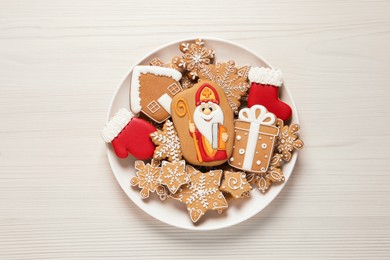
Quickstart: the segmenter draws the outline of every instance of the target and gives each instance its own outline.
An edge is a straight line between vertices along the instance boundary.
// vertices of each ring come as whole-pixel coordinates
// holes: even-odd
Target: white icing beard
[[[208,115],[203,114],[201,110],[201,105],[197,106],[194,113],[193,117],[196,127],[203,136],[207,139],[210,144],[212,143],[212,124],[217,123],[223,124],[224,118],[224,116],[222,110],[219,105],[215,104],[212,104],[215,106],[215,110],[214,110]],[[211,121],[206,121],[206,120],[210,120]]]

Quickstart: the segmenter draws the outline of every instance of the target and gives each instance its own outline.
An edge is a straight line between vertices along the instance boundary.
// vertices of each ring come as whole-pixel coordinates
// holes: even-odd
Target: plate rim
[[[206,41],[210,40],[232,45],[242,49],[254,56],[255,56],[265,63],[269,68],[275,68],[265,59],[262,56],[248,48],[236,42],[215,37],[189,37],[169,42],[158,47],[147,53],[135,62],[133,66],[129,69],[116,88],[110,101],[106,119],[108,122],[112,116],[111,112],[118,93],[129,75],[133,70],[135,66],[139,64],[149,56],[161,50],[174,44],[178,44],[182,42],[194,41],[196,39],[202,39]],[[192,227],[168,222],[153,215],[146,210],[136,201],[134,201],[126,191],[125,188],[119,180],[112,166],[113,162],[110,155],[109,143],[106,143],[106,153],[112,173],[113,173],[117,182],[127,196],[137,207],[150,216],[155,219],[170,226],[195,231],[201,231],[216,230],[231,227],[241,223],[249,219],[258,214],[271,204],[274,199],[279,196],[280,192],[284,189],[290,177],[286,178],[280,190],[275,194],[274,198],[265,205],[257,210],[249,214],[245,218],[234,221],[226,225],[218,225],[205,227],[193,225]],[[299,114],[293,97],[288,87],[286,87],[283,80],[283,89],[292,100],[291,105],[294,112],[295,121],[299,124]],[[291,171],[290,176],[293,172],[298,158],[298,153],[294,153],[292,159],[287,163],[291,164]]]

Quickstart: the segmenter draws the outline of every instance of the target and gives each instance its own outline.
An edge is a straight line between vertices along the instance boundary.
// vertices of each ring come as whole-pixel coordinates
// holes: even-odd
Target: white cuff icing
[[[130,89],[130,107],[132,112],[137,114],[142,110],[140,94],[140,86],[139,77],[143,74],[149,73],[160,76],[165,76],[170,77],[175,80],[178,81],[181,79],[182,75],[180,72],[174,69],[162,67],[154,66],[145,66],[142,65],[134,67],[132,74],[132,77]],[[154,90],[149,90],[152,91]]]
[[[162,95],[157,101],[171,116],[171,111],[170,107],[171,107],[172,98],[166,93]]]
[[[115,139],[124,128],[130,121],[131,119],[134,115],[126,109],[122,108],[113,116],[105,126],[102,131],[102,138],[108,143]]]
[[[281,70],[262,67],[254,67],[250,69],[248,76],[250,82],[253,82],[268,85],[272,85],[278,87],[282,86],[283,81],[282,74]]]

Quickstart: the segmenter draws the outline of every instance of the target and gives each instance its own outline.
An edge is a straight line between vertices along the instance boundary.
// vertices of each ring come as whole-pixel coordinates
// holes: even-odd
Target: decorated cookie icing
[[[277,142],[276,145],[278,152],[282,154],[282,159],[286,161],[290,161],[293,149],[294,150],[295,149],[299,150],[303,148],[304,144],[298,137],[297,132],[298,132],[300,128],[298,124],[284,125],[283,120],[278,119],[277,121],[277,125],[280,129],[279,137]]]
[[[284,180],[283,172],[280,167],[280,164],[282,160],[282,155],[277,153],[271,158],[270,162],[269,167],[267,170],[267,172],[258,174],[259,173],[249,173],[247,174],[247,178],[248,182],[255,184],[256,184],[260,191],[264,193],[268,190],[272,183],[282,183]]]
[[[106,125],[102,131],[102,137],[107,143],[111,143],[116,154],[120,158],[126,158],[130,154],[137,159],[144,160],[151,158],[154,152],[155,146],[148,136],[157,129],[151,124],[146,121],[136,117],[126,109],[120,109],[110,120]]]
[[[220,182],[222,177],[222,170],[215,170],[204,173],[197,170],[193,167],[188,165],[186,168],[187,173],[191,175],[191,179],[189,184],[184,185],[177,193],[170,196],[173,198],[185,203],[191,219],[193,222],[197,222],[206,212],[208,210],[216,210],[221,209],[229,207],[228,206],[227,202],[222,193],[219,189]]]
[[[252,107],[254,105],[262,105],[267,108],[270,112],[274,113],[277,117],[283,120],[288,120],[292,114],[292,110],[290,106],[279,99],[279,90],[282,86],[283,81],[282,74],[280,70],[261,67],[254,67],[250,69],[248,76],[251,84],[248,100],[248,107]]]
[[[228,204],[237,210],[241,209],[246,200],[256,200],[258,196],[251,196],[252,192],[260,192],[267,197],[267,191],[273,186],[284,182],[283,166],[292,158],[294,152],[304,146],[298,135],[299,125],[288,121],[292,116],[291,107],[279,98],[279,92],[283,86],[283,78],[280,70],[262,67],[255,67],[251,63],[240,67],[232,60],[214,60],[219,58],[200,38],[187,42],[181,42],[175,54],[170,57],[161,49],[158,53],[158,57],[150,57],[149,66],[135,66],[130,77],[130,111],[122,109],[107,123],[102,132],[103,139],[111,144],[116,155],[120,158],[126,158],[129,154],[136,159],[135,170],[129,169],[128,180],[142,199],[153,197],[161,200],[174,199],[184,203],[194,225],[199,225],[210,220],[203,217],[210,209],[218,213],[208,216],[222,219],[229,215]],[[245,55],[239,58],[245,62]],[[152,207],[155,202],[149,202]]]
[[[170,108],[172,98],[183,90],[179,82],[182,76],[180,72],[171,68],[152,66],[136,66],[133,70],[130,91],[130,105],[132,112],[136,114],[142,112],[156,122],[160,123],[169,118],[171,113]]]
[[[176,193],[179,188],[184,184],[188,183],[190,180],[190,174],[187,173],[185,167],[185,160],[180,160],[182,161],[176,161],[172,162],[162,161],[161,169],[160,182],[162,184],[167,187],[172,194]]]
[[[198,76],[199,70],[201,65],[205,65],[210,64],[214,56],[214,51],[205,47],[205,42],[201,39],[197,39],[192,43],[184,42],[179,45],[180,49],[183,53],[182,57],[186,65],[186,70],[188,71],[187,76],[192,80],[196,80]]]
[[[231,156],[234,136],[233,121],[233,112],[222,89],[216,84],[210,81],[202,81],[193,87],[178,94],[173,100],[171,109],[172,111],[172,118],[177,130],[180,142],[185,145],[182,146],[183,157],[190,163],[195,165],[212,166],[219,165],[223,163]]]
[[[243,172],[239,172],[225,171],[224,173],[224,177],[220,187],[220,190],[228,193],[232,195],[234,199],[245,197],[252,188],[246,178],[246,174]]]
[[[152,192],[156,191],[156,190],[160,185],[160,174],[161,168],[159,167],[157,162],[153,162],[150,164],[146,164],[142,161],[136,161],[135,164],[135,169],[137,170],[136,175],[138,176],[131,178],[130,183],[131,186],[137,186],[141,188],[140,195],[142,199],[145,199],[149,197],[149,193]],[[159,191],[160,195],[163,192]]]
[[[260,105],[256,105],[249,108],[241,109],[239,113],[238,118],[235,122],[235,130],[234,149],[233,154],[229,160],[229,164],[235,168],[251,172],[263,173],[267,171],[270,159],[274,150],[275,142],[279,132],[278,128],[274,126],[276,119],[274,114],[267,112],[266,108]]]
[[[240,106],[240,100],[242,96],[246,95],[247,91],[249,88],[249,84],[247,81],[249,66],[245,66],[238,68],[235,67],[235,61],[227,61],[229,62],[206,65],[202,65],[199,72],[199,80],[209,80],[214,82],[218,84],[224,91],[228,99],[230,105],[234,112],[237,113]]]
[[[177,135],[177,133],[173,124],[170,120],[167,120],[164,125],[162,130],[158,130],[150,134],[150,138],[157,146],[154,152],[153,158],[156,160],[161,160],[167,158],[168,161],[177,161],[181,160],[182,156],[181,147],[180,141]]]

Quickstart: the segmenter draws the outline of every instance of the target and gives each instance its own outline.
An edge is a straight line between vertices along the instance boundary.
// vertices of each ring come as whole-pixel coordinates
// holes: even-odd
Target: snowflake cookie
[[[285,161],[290,161],[292,154],[292,153],[294,149],[298,149],[299,150],[303,148],[304,144],[298,137],[296,133],[298,132],[300,128],[298,124],[284,125],[283,120],[279,119],[277,121],[277,125],[280,129],[278,139],[276,143],[276,148],[278,152],[282,154],[282,159]]]
[[[185,160],[180,160],[182,161],[170,162],[166,161],[162,161],[161,169],[161,173],[160,177],[161,181],[160,183],[166,186],[172,194],[176,193],[179,188],[190,181],[190,176],[187,172],[185,168]]]
[[[181,160],[182,156],[181,149],[181,145],[177,133],[173,124],[170,120],[167,120],[164,125],[163,130],[159,130],[149,135],[156,146],[157,146],[154,152],[153,158],[156,160],[162,160],[166,158],[172,162]]]
[[[221,184],[220,189],[222,191],[226,192],[230,194],[235,198],[240,198],[245,197],[250,193],[248,193],[251,189],[252,188],[246,178],[246,174],[243,172],[239,172],[225,171],[224,174],[224,178]]]
[[[130,182],[131,186],[137,186],[141,188],[140,195],[142,199],[148,198],[150,192],[158,191],[158,195],[165,193],[161,189],[163,188],[159,185],[160,181],[160,172],[162,168],[158,167],[159,163],[154,161],[150,164],[146,164],[142,161],[136,161],[135,164],[136,173],[136,177],[131,178]]]
[[[204,215],[207,210],[214,210],[223,209],[228,207],[227,201],[222,193],[219,189],[220,184],[222,175],[222,170],[212,170],[208,172],[204,173],[197,170],[194,167],[187,165],[186,169],[187,173],[191,175],[190,183],[185,185],[180,188],[176,194],[171,195],[171,197],[184,203],[185,203],[189,212],[191,220],[195,223]]]
[[[186,65],[186,70],[188,71],[188,75],[191,80],[196,80],[198,77],[199,69],[202,64],[206,65],[211,63],[211,62],[214,57],[214,51],[205,47],[204,46],[204,41],[201,39],[196,39],[194,43],[190,43],[184,42],[179,45],[180,49],[183,53],[182,57]]]
[[[225,63],[218,63],[215,65],[212,64],[208,65],[201,65],[199,72],[199,80],[209,80],[214,82],[218,84],[224,91],[228,99],[230,105],[234,112],[237,113],[240,106],[240,100],[243,96],[247,94],[247,90],[249,89],[249,84],[247,81],[247,79],[250,66],[245,66],[238,68],[235,67],[235,61],[229,61]]]

